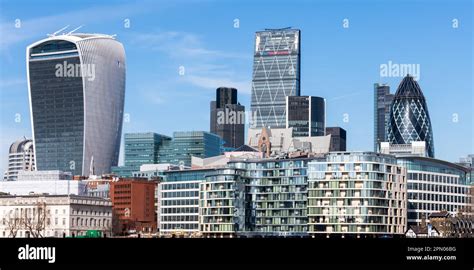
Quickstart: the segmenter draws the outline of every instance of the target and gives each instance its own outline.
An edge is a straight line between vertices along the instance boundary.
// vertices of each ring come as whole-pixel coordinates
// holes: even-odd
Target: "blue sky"
[[[254,32],[266,28],[277,28],[290,26],[301,29],[301,94],[327,98],[327,126],[343,126],[348,132],[348,150],[373,150],[373,86],[375,82],[388,83],[394,92],[401,81],[400,77],[380,77],[380,65],[390,62],[402,64],[419,64],[421,71],[419,83],[426,97],[433,126],[436,158],[454,161],[473,152],[473,40],[472,1],[357,1],[259,1],[172,1],[0,1],[0,172],[6,168],[8,148],[11,143],[23,135],[31,137],[25,66],[25,47],[66,25],[76,26],[84,25],[80,32],[115,34],[125,47],[127,58],[127,79],[125,109],[131,121],[124,123],[123,132],[151,131],[169,135],[178,130],[209,130],[209,101],[214,98],[215,88],[226,85],[238,88],[240,102],[249,109],[254,39]],[[21,19],[21,28],[15,28],[15,19]],[[349,28],[343,28],[343,19],[349,19]],[[180,65],[186,69],[183,77],[179,75]],[[130,20],[130,28],[124,27],[126,18]],[[239,19],[239,28],[234,27],[234,19]],[[458,20],[458,28],[453,28],[453,19]],[[458,122],[453,121],[453,114],[457,114]]]

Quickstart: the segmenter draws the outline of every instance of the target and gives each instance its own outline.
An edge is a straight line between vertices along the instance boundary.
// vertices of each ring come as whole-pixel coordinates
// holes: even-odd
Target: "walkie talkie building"
[[[270,127],[271,128],[284,128],[286,124],[286,96],[300,96],[300,30],[288,28],[282,29],[268,29],[256,33],[253,68],[251,106],[252,115],[251,124],[252,128]]]
[[[76,175],[82,175],[87,176],[92,171],[96,174],[109,173],[111,166],[116,166],[118,162],[122,125],[125,89],[125,53],[123,45],[112,36],[99,34],[70,34],[54,35],[34,43],[27,47],[26,58],[31,119],[34,147],[36,170],[56,170],[69,171]]]
[[[414,79],[412,76],[408,75],[402,80],[398,88],[391,106],[390,112],[390,116],[388,124],[387,137],[389,143],[394,144],[409,144],[414,141],[426,141],[426,150],[429,157],[434,157],[434,147],[432,127],[425,98],[418,83]]]

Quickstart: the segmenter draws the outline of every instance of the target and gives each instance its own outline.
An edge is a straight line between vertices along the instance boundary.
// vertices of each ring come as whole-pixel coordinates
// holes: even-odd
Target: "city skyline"
[[[238,88],[241,104],[250,108],[250,97],[253,41],[255,32],[271,27],[285,27],[290,25],[302,31],[301,94],[320,96],[327,99],[327,126],[341,126],[348,131],[348,150],[371,150],[373,141],[373,82],[387,83],[394,90],[405,76],[380,78],[380,66],[386,64],[417,64],[421,66],[420,84],[424,92],[430,113],[436,145],[437,158],[454,161],[472,152],[472,67],[468,55],[472,56],[470,34],[472,25],[468,23],[473,17],[461,7],[446,7],[441,4],[425,7],[433,11],[431,16],[423,15],[419,20],[388,22],[389,29],[401,32],[408,29],[419,31],[431,23],[437,24],[439,33],[432,29],[422,37],[418,37],[415,31],[406,33],[406,44],[396,45],[376,47],[375,57],[368,57],[368,47],[376,36],[385,36],[373,25],[375,17],[363,22],[357,19],[363,12],[361,7],[354,8],[348,4],[337,11],[328,2],[320,5],[330,14],[311,23],[303,22],[307,12],[302,12],[302,16],[252,23],[252,17],[257,15],[251,12],[249,6],[245,6],[248,14],[238,9],[226,16],[220,15],[217,19],[223,25],[212,27],[211,31],[220,31],[228,40],[214,39],[209,31],[203,30],[201,21],[195,25],[183,23],[174,25],[155,19],[161,30],[154,29],[145,22],[155,22],[150,17],[150,11],[143,10],[147,3],[140,8],[132,8],[122,4],[109,16],[101,19],[111,23],[102,25],[92,22],[83,27],[85,32],[117,33],[118,41],[123,42],[128,60],[124,132],[154,132],[169,135],[176,130],[208,130],[209,122],[208,106],[199,106],[200,102],[209,104],[217,87],[222,86]],[[74,28],[82,23],[82,16],[96,12],[89,9],[74,11],[75,16],[43,18],[31,14],[34,8],[21,11],[2,3],[0,32],[8,37],[0,43],[1,88],[8,91],[2,91],[0,169],[5,171],[8,147],[21,136],[31,137],[24,61],[18,61],[17,56],[24,59],[24,46],[68,24]],[[377,7],[383,11],[390,9],[414,13],[423,7],[423,2],[417,2],[410,11],[402,8],[406,3]],[[435,35],[448,36],[452,39],[442,40],[442,46],[427,49],[421,42],[439,41]],[[219,4],[214,2],[212,9],[208,3],[203,10],[207,12],[232,8],[230,4]],[[29,29],[35,19],[49,21],[33,33]],[[164,9],[156,11],[166,17],[165,10],[176,10],[180,8],[168,3]],[[23,20],[22,28],[14,29],[16,17]],[[464,140],[465,144],[453,145],[439,142]],[[327,34],[325,40],[312,36],[318,32]],[[440,60],[440,64],[431,64],[434,53]],[[64,12],[66,7],[54,6],[56,13]],[[460,26],[453,29],[453,18],[458,18]],[[344,18],[348,19],[348,28],[343,28]],[[195,115],[186,114],[187,110],[196,110]],[[277,5],[266,11],[283,9]],[[158,58],[148,57],[150,53],[156,53]],[[125,28],[127,18],[131,28]],[[10,35],[16,30],[22,34]],[[140,19],[141,14],[145,14],[146,19]],[[452,16],[441,14],[451,12]],[[16,122],[19,115],[22,121]]]

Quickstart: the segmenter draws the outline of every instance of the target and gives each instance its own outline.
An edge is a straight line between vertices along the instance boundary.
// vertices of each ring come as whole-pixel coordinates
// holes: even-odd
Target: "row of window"
[[[198,197],[199,195],[199,191],[197,190],[195,191],[180,191],[166,192],[162,192],[161,195],[162,198],[176,198],[181,197],[179,198],[188,197],[186,198],[193,197]]]
[[[165,208],[161,208],[161,213],[164,214],[197,214],[198,212],[198,208],[197,206],[195,207],[189,207]]]
[[[198,230],[199,228],[199,224],[197,223],[187,223],[183,224],[178,223],[174,224],[162,224],[160,225],[160,229],[165,230],[178,230],[176,231],[183,230]]]
[[[196,215],[191,216],[189,215],[176,215],[174,216],[161,216],[161,221],[164,222],[185,221],[198,221],[198,216]]]
[[[442,194],[424,193],[410,193],[412,192],[408,193],[408,200],[419,200],[432,201],[438,203],[446,202],[451,203],[464,203],[467,201],[467,197],[463,196],[447,195]]]
[[[174,184],[168,183],[164,183],[162,184],[161,185],[161,189],[164,190],[169,190],[186,189],[199,189],[199,183],[172,183]]]
[[[407,185],[407,189],[410,190],[417,190],[430,191],[447,193],[466,194],[467,194],[468,191],[468,187],[463,187],[448,185],[442,185],[430,183],[425,183],[409,182]]]
[[[162,200],[161,203],[162,206],[175,206],[192,205],[198,205],[198,199],[185,199],[181,200]]]

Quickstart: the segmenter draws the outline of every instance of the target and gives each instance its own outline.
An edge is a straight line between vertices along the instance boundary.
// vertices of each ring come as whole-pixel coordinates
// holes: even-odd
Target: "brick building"
[[[113,215],[114,215],[113,228],[115,234],[125,234],[131,231],[135,231],[138,233],[152,233],[156,232],[156,218],[154,202],[155,194],[155,188],[156,184],[154,181],[150,181],[143,179],[138,178],[134,179],[122,179],[110,183],[110,197],[112,201]]]

